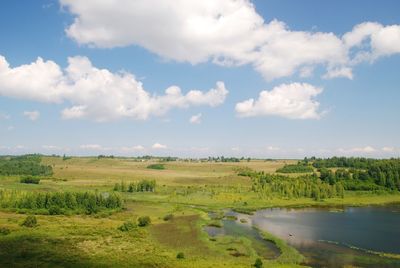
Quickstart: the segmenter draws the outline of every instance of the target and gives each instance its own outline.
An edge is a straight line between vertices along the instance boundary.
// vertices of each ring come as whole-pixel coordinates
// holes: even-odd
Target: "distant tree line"
[[[240,162],[240,159],[235,157],[228,157],[221,156],[217,157],[208,157],[208,161],[211,162]]]
[[[346,189],[351,190],[376,190],[381,189],[396,190],[400,190],[400,159],[379,159],[357,158],[333,157],[334,158],[322,159],[315,159],[313,162],[313,166],[319,168],[320,176],[321,180],[325,181],[331,184],[335,184],[335,182],[340,181],[345,185]],[[339,168],[334,171],[328,168]]]
[[[120,182],[122,183],[117,183],[115,184],[113,189],[114,191],[125,192],[154,192],[156,187],[156,181],[154,180],[142,180],[138,182],[131,182],[127,184],[123,181]]]
[[[108,155],[110,156],[104,155],[98,155],[97,159],[98,157],[98,159],[107,158],[114,159],[114,155]]]
[[[122,208],[123,204],[122,198],[115,193],[82,192],[26,192],[6,190],[0,190],[0,207],[4,208],[17,209],[22,211],[27,210],[30,212],[41,214],[49,214],[53,215],[69,213],[81,213],[92,214],[104,210],[113,210]]]
[[[0,175],[23,175],[44,176],[48,176],[53,174],[52,166],[41,165],[41,155],[25,155],[23,156],[0,157]]]

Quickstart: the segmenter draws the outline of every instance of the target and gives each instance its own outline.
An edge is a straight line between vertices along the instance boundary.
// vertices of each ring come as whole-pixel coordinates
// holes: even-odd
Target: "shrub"
[[[132,230],[138,226],[133,222],[131,221],[127,221],[125,222],[119,227],[118,228],[119,230],[123,232],[127,232]]]
[[[63,212],[61,208],[57,206],[51,206],[48,210],[50,215],[59,215],[63,214]]]
[[[172,214],[168,214],[164,216],[163,220],[166,221],[172,220],[174,217],[174,215]]]
[[[33,176],[25,176],[20,179],[20,183],[33,184],[39,184],[40,180],[41,179]]]
[[[179,252],[176,257],[178,259],[184,259],[185,257],[183,252]]]
[[[11,232],[9,228],[5,227],[0,227],[0,235],[7,235],[11,233],[9,232]]]
[[[30,228],[38,226],[37,225],[37,220],[35,216],[31,215],[30,215],[26,217],[24,221],[23,221],[21,225],[26,227],[30,227]]]
[[[143,217],[139,217],[138,220],[138,226],[143,227],[148,226],[151,222],[151,220],[149,216],[141,216]]]
[[[164,170],[165,168],[166,167],[162,164],[150,164],[152,165],[148,165],[147,168],[149,169]]]
[[[258,268],[262,268],[263,266],[262,260],[259,258],[257,258],[254,264],[254,267]]]

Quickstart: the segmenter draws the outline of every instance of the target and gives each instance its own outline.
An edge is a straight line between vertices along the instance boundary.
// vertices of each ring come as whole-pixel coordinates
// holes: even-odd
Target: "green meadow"
[[[77,157],[68,158],[42,156],[39,165],[52,167],[52,174],[41,175],[39,183],[31,183],[30,179],[21,179],[22,175],[4,174],[0,176],[0,189],[3,200],[9,200],[1,203],[0,220],[0,267],[251,267],[259,258],[265,267],[300,267],[304,260],[304,256],[280,239],[264,232],[264,238],[274,244],[279,252],[278,256],[268,258],[270,249],[265,248],[265,254],[260,254],[260,247],[248,237],[223,236],[211,237],[204,230],[204,226],[218,226],[226,208],[248,213],[261,208],[321,206],[338,207],[347,205],[358,206],[400,202],[400,194],[396,191],[345,191],[343,197],[319,180],[321,191],[327,189],[326,197],[302,195],[275,182],[280,175],[275,172],[285,166],[291,172],[283,177],[291,183],[304,183],[295,179],[304,175],[302,168],[300,173],[295,173],[296,169],[286,165],[296,165],[297,160],[242,160],[238,162],[177,161],[164,161],[160,159]],[[35,203],[33,208],[25,204],[28,197],[38,201],[42,196],[47,196],[42,208]],[[34,214],[37,222],[33,227],[24,226],[24,222],[29,214]],[[121,205],[109,205],[110,194],[121,198]],[[67,196],[58,197],[60,192],[74,194],[72,205],[67,205]],[[270,177],[275,188],[264,187],[261,183]],[[150,223],[139,227],[140,218],[148,216]],[[155,188],[147,188],[142,184],[155,181]],[[252,171],[251,175],[243,176],[242,171]],[[84,198],[92,198],[93,204]],[[53,202],[51,206],[47,202]]]

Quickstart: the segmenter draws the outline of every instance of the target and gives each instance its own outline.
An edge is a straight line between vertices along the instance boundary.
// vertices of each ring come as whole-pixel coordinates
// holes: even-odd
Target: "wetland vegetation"
[[[123,158],[114,156],[84,157],[70,157],[28,155],[15,157],[3,156],[0,160],[0,267],[33,267],[37,266],[80,267],[238,267],[363,266],[398,267],[400,255],[394,248],[398,246],[392,238],[397,236],[396,223],[400,216],[398,207],[389,204],[400,202],[400,159],[333,158],[329,159],[306,158],[302,160],[273,160],[224,158],[188,159],[143,157],[139,158]],[[352,240],[348,232],[358,233],[364,230],[375,232],[371,237],[380,242],[372,245],[364,241]],[[360,224],[352,229],[340,229],[348,240],[338,234],[333,236],[325,235],[338,226],[348,226],[347,217]],[[376,208],[359,211],[356,206],[380,205]],[[378,221],[386,222],[386,226],[365,224]],[[302,223],[314,228],[305,231]],[[307,219],[314,219],[313,224],[303,223]],[[291,209],[313,207],[305,211]]]

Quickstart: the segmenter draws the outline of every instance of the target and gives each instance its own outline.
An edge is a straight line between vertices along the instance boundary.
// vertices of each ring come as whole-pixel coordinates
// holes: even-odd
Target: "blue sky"
[[[252,1],[191,1],[109,1],[109,5],[98,5],[95,1],[3,1],[0,10],[0,55],[5,58],[0,63],[0,154],[17,154],[34,152],[79,155],[113,154],[118,155],[167,155],[200,157],[217,155],[288,158],[310,156],[353,155],[373,157],[398,157],[400,153],[400,105],[400,22],[398,1]],[[43,64],[37,61],[38,56],[43,59]]]

